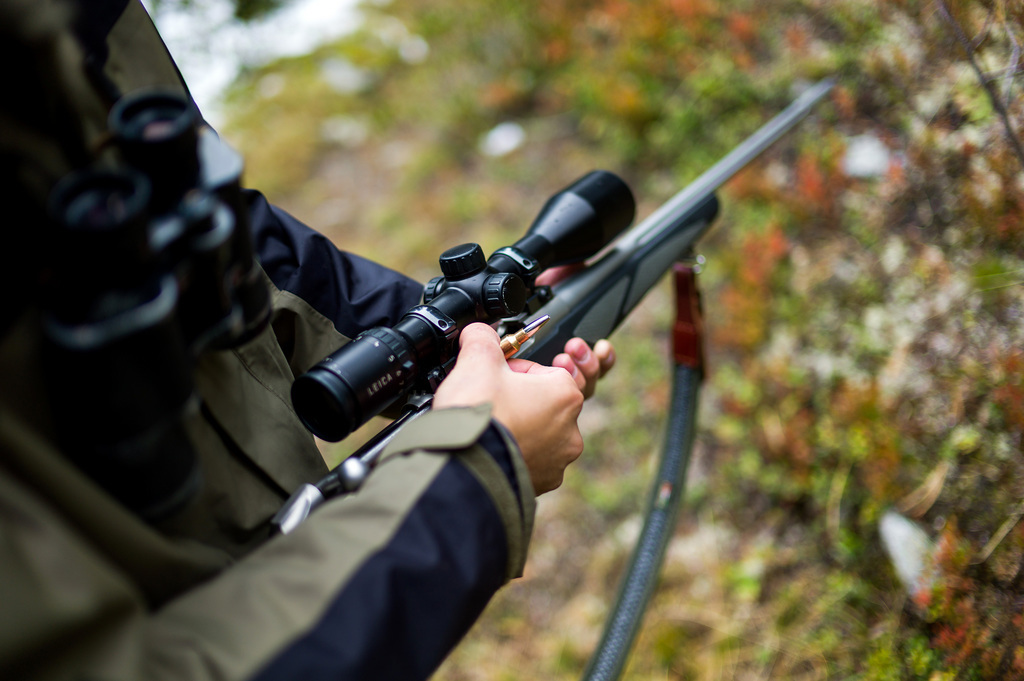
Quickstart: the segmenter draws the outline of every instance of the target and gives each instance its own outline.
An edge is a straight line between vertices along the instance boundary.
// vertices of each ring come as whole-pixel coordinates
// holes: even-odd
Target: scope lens
[[[627,185],[618,177],[608,171],[592,171],[550,198],[545,204],[524,238],[516,243],[515,247],[540,261],[543,267],[579,262],[596,253],[631,223],[635,214],[635,200]]]
[[[351,433],[355,426],[351,416],[356,408],[354,396],[348,386],[334,374],[318,366],[297,378],[291,389],[291,396],[294,409],[306,428],[321,439],[333,442],[339,441]]]

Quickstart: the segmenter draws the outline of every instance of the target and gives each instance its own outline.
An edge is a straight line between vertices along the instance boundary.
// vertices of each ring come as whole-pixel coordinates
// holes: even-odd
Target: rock
[[[884,547],[901,582],[911,596],[930,586],[931,578],[927,568],[931,563],[934,552],[934,544],[925,531],[914,522],[894,511],[886,511],[879,524],[879,531]]]
[[[873,134],[866,134],[853,137],[849,140],[842,164],[845,174],[850,177],[859,178],[872,178],[884,175],[889,169],[891,153],[882,141]]]

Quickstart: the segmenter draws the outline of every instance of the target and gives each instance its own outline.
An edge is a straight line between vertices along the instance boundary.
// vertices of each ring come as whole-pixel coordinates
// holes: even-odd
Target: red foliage
[[[796,176],[796,189],[799,199],[812,205],[823,205],[829,200],[827,179],[824,170],[813,155],[806,153],[800,155],[797,161],[795,170]]]
[[[798,55],[805,53],[809,45],[810,40],[808,31],[806,27],[798,23],[792,23],[784,29],[783,37],[787,48]]]
[[[925,612],[930,610],[933,600],[933,594],[931,590],[927,588],[918,588],[912,595],[912,600],[915,606],[921,611]]]
[[[903,161],[895,157],[890,160],[886,173],[886,180],[889,185],[895,187],[906,185],[906,169]]]
[[[716,13],[715,4],[707,0],[668,0],[668,5],[676,16],[688,27],[701,22],[705,19],[712,17]]]
[[[770,276],[781,258],[788,253],[790,247],[789,243],[778,224],[770,224],[765,234],[752,234],[747,237],[741,247],[743,255],[744,265],[739,273],[743,281],[753,289],[765,289]]]
[[[633,122],[644,118],[646,114],[646,103],[639,87],[633,82],[623,79],[615,81],[610,89],[609,106],[612,111],[619,116]]]
[[[839,209],[838,198],[846,187],[846,177],[838,166],[838,159],[842,156],[835,139],[822,139],[822,148],[805,151],[798,156],[794,169],[793,209],[799,214],[807,216],[819,216],[831,221],[838,219]]]
[[[727,285],[719,295],[718,304],[724,313],[722,317],[725,323],[712,327],[714,345],[723,348],[735,348],[744,352],[753,349],[763,340],[766,323],[763,296],[733,285]]]
[[[946,525],[939,539],[935,556],[935,563],[940,572],[945,585],[953,589],[964,591],[970,591],[973,587],[973,583],[962,575],[968,564],[970,555],[969,547],[965,539],[961,535],[955,520],[951,520]]]
[[[512,107],[520,99],[522,92],[507,81],[497,81],[489,84],[483,88],[480,94],[480,101],[481,105],[489,109],[496,110],[505,110]]]
[[[1005,382],[993,389],[991,396],[996,405],[1000,407],[1009,427],[1019,429],[1024,428],[1024,351],[1014,350],[1001,361]]]
[[[937,632],[932,641],[934,646],[945,654],[946,663],[953,667],[962,667],[982,646],[983,629],[980,625],[974,605],[973,599],[965,598],[957,603],[956,610],[956,616],[953,623],[940,625]]]
[[[626,0],[606,0],[602,9],[608,16],[618,21],[623,21],[627,20],[634,9],[634,4]]]
[[[765,171],[763,165],[755,163],[740,170],[726,185],[728,191],[731,197],[737,201],[756,199],[778,200],[779,194],[776,185]]]
[[[1005,210],[996,223],[996,234],[1000,241],[1008,245],[1015,245],[1019,243],[1020,238],[1024,233],[1024,210],[1018,202],[1012,198],[1012,194],[1006,193],[1007,198]],[[1004,193],[1008,188],[1004,186]]]
[[[831,94],[831,100],[841,118],[848,120],[852,120],[856,118],[857,112],[857,105],[856,98],[849,88],[842,85],[836,85]]]
[[[714,343],[726,347],[733,347],[746,351],[751,350],[764,340],[767,330],[769,315],[766,293],[779,263],[789,252],[790,244],[778,224],[771,223],[763,233],[752,233],[745,236],[738,250],[740,259],[736,266],[736,274],[719,295],[718,302],[723,312],[724,325],[713,327]]]
[[[564,63],[569,57],[571,53],[571,49],[568,40],[560,38],[553,38],[544,45],[543,51],[545,60],[549,65],[554,66]]]
[[[727,32],[742,45],[747,46],[753,45],[757,38],[757,25],[753,18],[749,15],[734,11],[727,16],[726,24]]]

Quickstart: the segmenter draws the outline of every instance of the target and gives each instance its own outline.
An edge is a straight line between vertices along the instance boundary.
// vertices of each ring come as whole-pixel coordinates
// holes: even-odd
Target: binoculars
[[[181,418],[197,402],[191,377],[194,359],[202,350],[234,347],[253,337],[269,322],[270,296],[256,266],[241,191],[242,158],[210,130],[202,128],[195,108],[184,98],[163,92],[144,92],[124,97],[114,105],[107,120],[117,162],[77,171],[62,179],[51,192],[48,208],[55,247],[52,271],[44,296],[45,372],[60,441],[77,465],[114,496],[149,521],[166,516],[188,499],[198,486],[198,467]]]

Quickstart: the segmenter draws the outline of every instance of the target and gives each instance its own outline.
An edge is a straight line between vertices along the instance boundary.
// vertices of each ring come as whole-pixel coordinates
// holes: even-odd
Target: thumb
[[[461,363],[491,367],[506,364],[497,333],[488,325],[481,323],[473,323],[464,328],[460,336],[460,350],[456,364]]]
[[[435,408],[474,405],[493,401],[499,390],[503,371],[508,371],[496,332],[487,325],[477,323],[467,326],[460,334],[460,350],[455,365],[437,389],[434,400]]]

